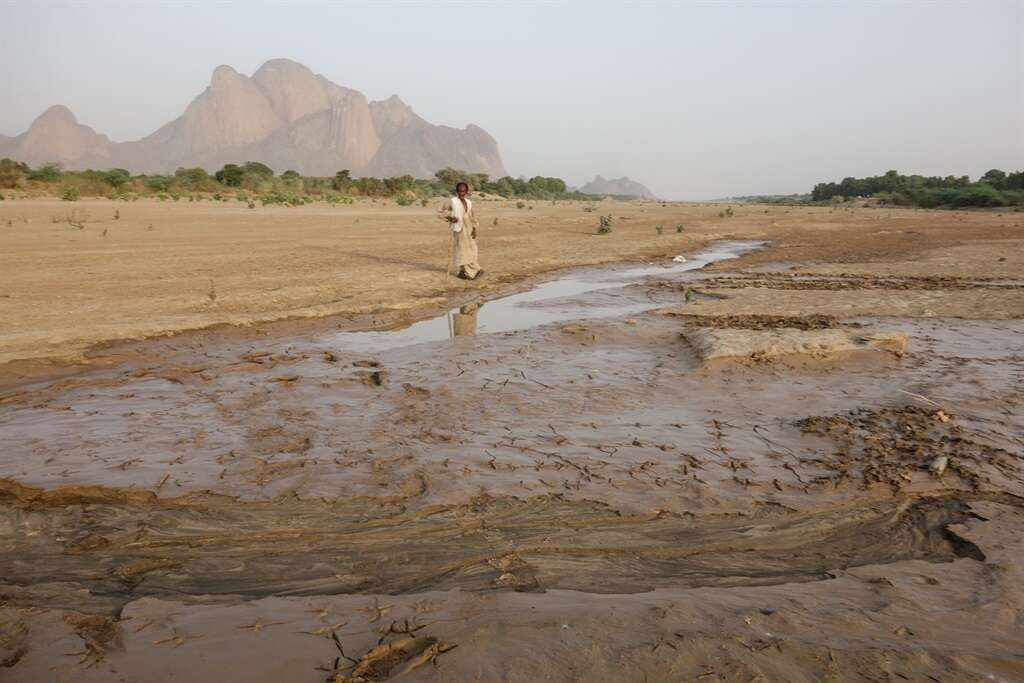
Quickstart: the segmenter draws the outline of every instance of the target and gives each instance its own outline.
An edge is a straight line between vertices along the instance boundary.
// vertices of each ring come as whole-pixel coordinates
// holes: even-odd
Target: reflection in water
[[[449,329],[451,338],[459,336],[475,336],[477,327],[477,315],[483,304],[477,303],[471,303],[461,306],[457,312],[452,311],[449,315]]]

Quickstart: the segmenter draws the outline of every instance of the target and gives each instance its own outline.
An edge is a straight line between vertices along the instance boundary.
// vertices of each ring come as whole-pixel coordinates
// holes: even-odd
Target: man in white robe
[[[452,232],[452,263],[459,278],[470,280],[474,280],[484,273],[477,262],[478,252],[476,240],[479,223],[473,210],[473,205],[469,197],[469,186],[464,182],[459,182],[456,188],[457,196],[446,199],[439,212],[439,216],[449,225]]]

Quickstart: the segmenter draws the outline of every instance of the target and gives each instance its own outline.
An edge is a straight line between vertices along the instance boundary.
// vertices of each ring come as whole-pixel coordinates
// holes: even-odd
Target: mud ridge
[[[530,499],[482,498],[465,505],[435,508],[411,515],[396,509],[374,515],[364,504],[290,500],[245,504],[222,498],[195,496],[169,504],[128,496],[112,496],[108,502],[69,502],[67,497],[17,497],[7,494],[0,503],[0,594],[5,600],[64,608],[81,607],[84,594],[118,605],[145,595],[186,599],[217,595],[232,601],[264,596],[375,593],[397,594],[449,589],[538,591],[564,589],[598,593],[635,593],[664,587],[753,586],[828,579],[831,571],[914,559],[945,563],[961,557],[983,560],[980,550],[947,529],[969,517],[967,505],[974,497],[898,497],[878,502],[811,512],[769,511],[759,515],[625,516],[598,503],[566,501],[557,496]]]

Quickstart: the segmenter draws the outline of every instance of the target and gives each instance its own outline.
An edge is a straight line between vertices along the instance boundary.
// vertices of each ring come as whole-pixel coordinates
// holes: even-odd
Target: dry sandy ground
[[[252,210],[226,206],[80,204],[94,217],[119,207],[121,218],[74,229],[41,219],[69,204],[4,202],[3,216],[39,216],[6,228],[4,250],[3,344],[8,359],[78,354],[97,341],[224,322],[338,310],[342,316],[192,332],[94,348],[80,367],[8,362],[0,407],[0,679],[16,681],[754,681],[1024,681],[1024,355],[1024,254],[1020,214],[740,207],[733,218],[718,218],[719,206],[602,205],[618,219],[612,236],[592,237],[597,218],[577,205],[480,206],[486,220],[500,219],[483,240],[486,283],[444,283],[437,229],[422,210],[375,206]],[[565,265],[664,257],[725,237],[772,240],[771,247],[699,270],[604,271],[564,278],[564,297],[521,301],[518,314],[545,323],[497,329],[498,297]],[[350,328],[379,328],[442,306],[471,300],[451,329],[504,332],[451,338],[432,327],[352,334]],[[155,220],[179,215],[180,231]]]
[[[1003,241],[1021,238],[1024,214],[742,206],[729,218],[718,217],[726,206],[600,202],[591,214],[579,203],[531,202],[522,210],[510,202],[480,202],[482,263],[487,272],[484,282],[467,283],[445,276],[447,234],[429,209],[365,202],[350,206],[260,207],[250,210],[240,203],[111,202],[106,200],[70,202],[37,199],[0,202],[0,364],[29,357],[80,360],[84,351],[96,343],[205,327],[220,323],[245,324],[294,316],[401,312],[438,305],[454,297],[482,294],[566,266],[672,256],[724,237],[769,239],[784,250],[786,260],[914,259],[925,250],[971,243],[970,261],[989,275],[1020,273],[1022,256]],[[919,267],[956,268],[961,259],[955,249]],[[612,235],[594,236],[600,214],[611,214],[615,222]],[[761,260],[779,258],[772,250],[756,257]]]

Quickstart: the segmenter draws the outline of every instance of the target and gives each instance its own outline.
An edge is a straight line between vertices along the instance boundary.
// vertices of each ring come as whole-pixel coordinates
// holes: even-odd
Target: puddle
[[[593,268],[575,271],[559,279],[543,283],[528,291],[481,303],[471,303],[399,330],[333,333],[317,341],[341,349],[360,351],[377,351],[465,336],[511,332],[568,320],[601,318],[640,314],[658,306],[648,301],[625,300],[609,305],[581,307],[578,301],[566,301],[562,306],[556,301],[637,283],[650,276],[670,276],[700,269],[712,263],[735,258],[764,246],[762,241],[719,241],[680,264],[671,262],[667,265],[648,265],[623,269]]]

